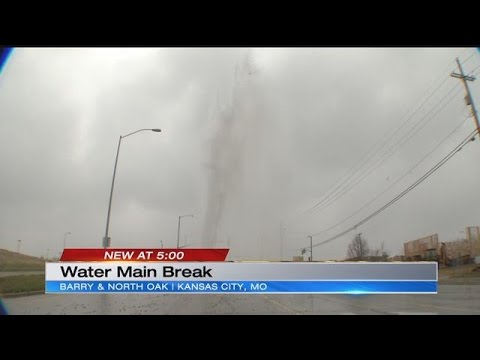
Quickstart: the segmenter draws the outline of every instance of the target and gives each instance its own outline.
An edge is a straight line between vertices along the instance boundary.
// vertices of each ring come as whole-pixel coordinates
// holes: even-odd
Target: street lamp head
[[[161,132],[161,129],[151,129],[151,131],[156,132]]]

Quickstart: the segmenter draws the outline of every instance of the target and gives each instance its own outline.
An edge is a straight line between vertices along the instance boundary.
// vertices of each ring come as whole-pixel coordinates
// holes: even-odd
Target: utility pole
[[[21,240],[18,240],[17,251],[18,254],[20,254],[20,250]]]
[[[310,236],[310,248],[311,256],[310,261],[313,261],[313,238],[314,237]]]
[[[454,72],[450,75],[453,77],[461,79],[464,85],[467,94],[465,97],[466,104],[471,107],[473,117],[474,117],[476,127],[477,131],[477,134],[480,134],[480,124],[477,111],[470,91],[469,86],[467,81],[472,81],[472,82],[477,79],[473,76],[466,76],[463,71],[463,69],[460,62],[458,58],[456,58],[456,60],[459,70],[459,74]]]

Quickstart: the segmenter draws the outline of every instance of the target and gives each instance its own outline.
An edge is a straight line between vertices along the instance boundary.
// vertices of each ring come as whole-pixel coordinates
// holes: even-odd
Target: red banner
[[[119,249],[111,248],[106,249],[88,248],[70,248],[63,251],[60,261],[141,261],[143,262],[148,261],[164,262],[173,261],[225,261],[229,249],[224,248],[206,249],[142,249],[127,249],[123,248]]]

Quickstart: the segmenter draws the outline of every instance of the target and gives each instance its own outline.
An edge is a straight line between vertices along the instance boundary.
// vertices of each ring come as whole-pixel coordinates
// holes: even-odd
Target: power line
[[[388,148],[371,164],[360,172],[359,175],[348,184],[344,186],[345,181],[336,188],[336,192],[325,198],[323,204],[317,204],[317,209],[325,208],[340,198],[350,190],[356,186],[387,160],[400,148],[405,144],[422,129],[442,110],[450,103],[461,90],[459,86],[458,91],[431,116],[428,118],[432,111],[448,97],[457,86],[455,86],[449,93],[440,100],[438,104],[419,120],[414,126],[398,139]],[[422,124],[423,119],[427,120]],[[412,133],[412,132],[416,128],[418,129]],[[354,172],[350,178],[355,174]]]
[[[409,132],[410,134],[417,126],[421,124],[421,121],[419,121],[405,134],[392,145],[382,156],[386,154],[389,156],[383,159],[379,158],[377,164],[371,166],[370,170],[366,168],[363,172],[364,176],[363,176],[355,183],[348,185],[338,194],[332,199],[328,202],[323,204],[320,208],[325,208],[340,198],[346,193],[357,185],[367,177],[371,173],[380,166],[387,160],[400,148],[404,145],[423,128],[442,110],[455,98],[460,91],[460,88],[448,101],[429,118],[409,136]],[[455,88],[455,86],[440,102],[444,100]],[[480,67],[479,64],[471,73],[472,75],[475,74],[475,70]],[[431,111],[425,115],[424,118],[428,115]],[[399,144],[396,148],[394,147]],[[402,142],[403,138],[405,140]],[[389,152],[390,150],[390,154],[387,154]]]
[[[375,217],[395,203],[419,185],[428,178],[447,162],[461,150],[468,143],[473,140],[477,132],[476,128],[475,130],[470,133],[470,134],[435,165],[423,175],[413,183],[391,200],[375,211],[351,227],[332,237],[326,240],[316,244],[312,246],[314,247],[321,246],[334,240],[344,235],[360,226]],[[312,236],[316,236],[316,234],[312,234]]]
[[[465,55],[465,53],[472,49],[472,48],[466,48],[457,56],[460,57],[461,57]],[[475,54],[477,50],[476,48],[473,48],[473,51],[471,55],[470,57],[469,55],[469,58]]]
[[[436,165],[409,187],[388,203],[349,229],[329,239],[328,239],[321,243],[314,245],[317,246],[332,241],[345,234],[366,222],[380,213],[404,196],[410,191],[412,190],[430,176],[442,166],[467,144],[470,140],[474,140],[476,133],[480,134],[480,129],[477,125],[477,128],[464,140],[455,148],[441,160]],[[374,200],[387,191],[396,183],[405,177],[412,169],[411,169],[387,189],[355,213],[331,227],[321,232],[314,234],[316,235],[332,229],[353,216],[361,210],[373,202]],[[468,115],[451,133],[436,146],[423,158],[412,168],[414,169],[427,157],[462,125],[468,117]],[[475,112],[475,109],[472,102],[471,106]],[[457,59],[458,67],[460,64]],[[469,95],[468,88],[467,88],[467,92]]]
[[[360,222],[356,224],[356,228],[357,227],[363,224],[386,209],[404,196],[409,192],[415,188],[434,173],[447,162],[467,144],[475,138],[473,137],[477,131],[473,130],[465,140],[461,143],[450,153],[435,166],[414,183],[401,193],[395,198],[378,210],[364,219]]]
[[[469,73],[472,74],[479,68],[480,68],[480,65],[478,65]]]
[[[462,65],[465,65],[477,52],[477,50],[474,50],[462,63]]]
[[[349,191],[359,184],[369,175],[394,155],[395,152],[407,143],[435,117],[441,111],[460,93],[461,89],[459,88],[457,92],[450,99],[419,127],[410,135],[411,131],[415,129],[420,124],[420,121],[405,134],[400,138],[376,160],[376,162],[371,164],[368,168],[364,169],[360,175],[358,175],[362,177],[353,182],[353,179],[351,184],[347,184],[343,189],[327,202],[323,204],[320,208],[325,208],[327,207],[347,193]],[[421,119],[422,121],[426,116]]]
[[[421,130],[442,110],[451,102],[460,91],[460,87],[458,90],[444,105],[422,124],[421,121],[424,119],[455,90],[456,86],[454,86],[442,99],[409,130],[402,136],[376,160],[376,163],[372,163],[369,168],[363,169],[357,178],[356,183],[354,178],[348,185],[348,180],[352,178],[357,173],[362,169],[358,169],[347,178],[317,204],[308,210],[311,214],[315,209],[319,210],[324,209],[339,199],[365,179],[370,174],[380,166],[394,154],[395,152],[409,141]],[[389,137],[392,138],[408,121],[408,120]],[[474,51],[464,63],[476,53]],[[478,66],[471,72],[473,73],[480,66]],[[385,143],[390,139],[388,139],[383,142]],[[388,156],[382,159],[386,154]],[[448,78],[441,83],[443,84]],[[371,159],[374,156],[370,156]]]
[[[428,95],[414,111],[391,135],[387,136],[391,130],[387,131],[378,142],[363,155],[360,160],[341,177],[321,196],[321,200],[311,207],[294,217],[295,218],[309,213],[326,201],[353,176],[361,170],[382,148],[386,144],[412,119],[449,78],[447,77],[439,84],[434,88],[435,85],[444,75],[455,61],[451,61],[441,74],[431,85],[417,103],[421,101],[425,96],[430,93],[432,88],[434,89],[430,95]],[[404,119],[412,110],[408,110],[400,119],[400,121]],[[340,181],[341,185],[337,185]],[[468,50],[467,48],[464,52]]]
[[[366,204],[347,217],[326,229],[316,233],[312,236],[316,236],[331,230],[348,220],[370,205],[380,197],[392,188],[402,180],[409,174],[414,170],[424,161],[448,139],[470,118],[467,115],[449,134],[438,143],[420,160],[413,166],[409,169],[399,178],[389,186],[389,187],[379,194]]]

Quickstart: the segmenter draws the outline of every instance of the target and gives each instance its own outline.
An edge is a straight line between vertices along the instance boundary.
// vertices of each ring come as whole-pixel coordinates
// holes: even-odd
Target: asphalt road
[[[65,294],[39,295],[2,299],[9,314],[149,314],[303,314],[443,314],[480,314],[480,285],[439,285],[439,294],[433,295],[271,295],[253,294],[249,295],[217,294]]]

